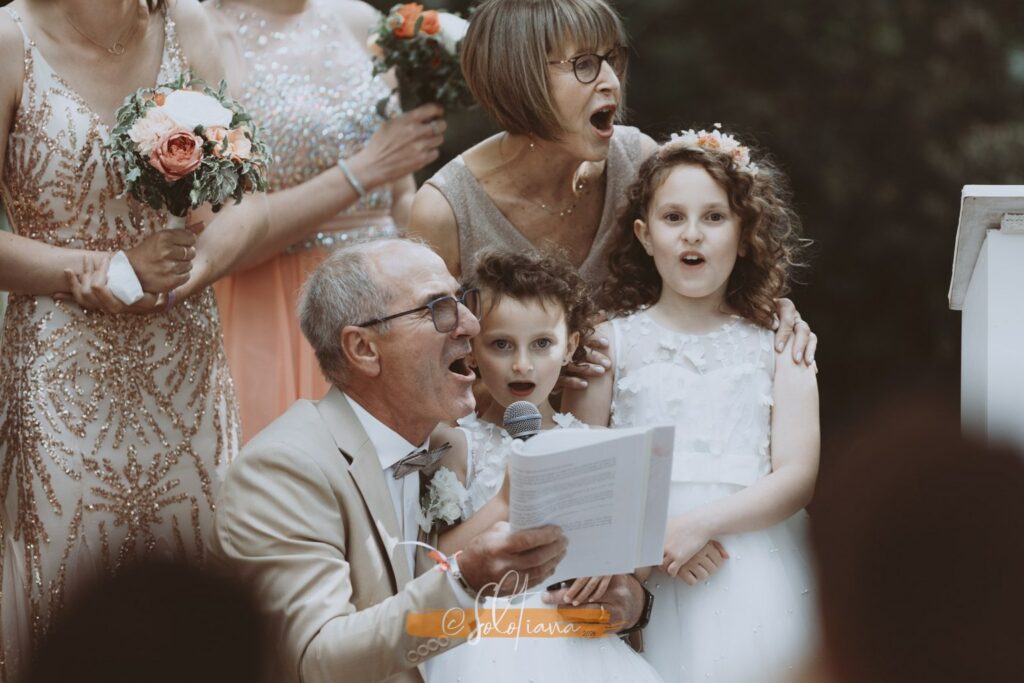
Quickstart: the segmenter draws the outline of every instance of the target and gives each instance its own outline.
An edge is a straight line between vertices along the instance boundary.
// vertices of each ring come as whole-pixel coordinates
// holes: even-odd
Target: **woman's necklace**
[[[580,169],[574,177],[572,188],[574,196],[569,205],[560,210],[554,208],[544,202],[537,201],[525,193],[517,193],[519,197],[539,208],[550,215],[560,218],[564,218],[572,214],[589,190],[585,177]],[[506,131],[498,143],[498,153],[503,163],[508,163],[509,160],[502,149],[502,145],[510,136]],[[535,142],[528,140],[528,150],[532,152],[535,148]]]
[[[532,203],[551,215],[563,218],[572,214],[586,193],[587,186],[584,180],[581,178],[574,183],[573,190],[575,196],[571,202],[567,207],[560,211],[553,208],[543,202],[539,202],[528,197],[526,198]]]
[[[61,9],[63,15],[68,24],[78,33],[87,40],[97,46],[103,49],[112,56],[119,57],[125,54],[128,42],[133,38],[139,23],[139,10],[137,5],[136,7],[137,11],[128,27],[124,29],[112,45],[108,46],[97,41],[80,29],[71,19],[65,10]]]

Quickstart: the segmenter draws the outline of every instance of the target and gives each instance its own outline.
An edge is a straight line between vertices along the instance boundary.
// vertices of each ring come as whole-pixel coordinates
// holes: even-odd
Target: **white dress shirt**
[[[377,453],[391,497],[403,541],[418,541],[419,472],[413,472],[400,479],[396,479],[393,475],[395,464],[401,459],[418,449],[381,422],[350,397],[344,395],[375,449]],[[416,546],[411,544],[404,546],[409,563],[411,575],[415,576],[415,558]],[[429,439],[418,448],[425,448]]]

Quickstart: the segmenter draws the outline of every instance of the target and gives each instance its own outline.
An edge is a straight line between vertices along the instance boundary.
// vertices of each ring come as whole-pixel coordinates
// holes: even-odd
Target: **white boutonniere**
[[[445,467],[441,467],[432,477],[427,486],[427,490],[422,497],[418,518],[419,525],[426,534],[439,522],[445,525],[451,525],[460,520],[462,513],[462,507],[468,496],[467,490],[459,480],[453,471]]]

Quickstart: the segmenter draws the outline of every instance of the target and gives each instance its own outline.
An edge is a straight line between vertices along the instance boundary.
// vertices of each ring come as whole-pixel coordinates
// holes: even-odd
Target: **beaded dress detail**
[[[239,434],[234,394],[220,338],[220,326],[212,289],[206,289],[165,313],[112,315],[43,296],[10,295],[0,346],[0,525],[3,533],[0,617],[4,680],[14,680],[51,621],[82,582],[142,558],[158,556],[202,563],[205,537],[212,531],[214,503],[222,473],[237,451]],[[109,132],[99,117],[51,67],[26,34],[19,15],[7,9],[24,34],[24,83],[7,144],[1,193],[14,233],[51,245],[92,250],[124,250],[165,226],[168,216],[122,196],[123,182],[105,147]],[[165,14],[163,52],[158,82],[173,79],[187,68],[171,18]]]
[[[697,335],[681,334],[660,326],[646,310],[612,321],[616,357],[611,428],[676,424],[668,516],[672,518],[750,486],[771,472],[770,438],[775,357],[772,332],[737,316],[712,333]],[[741,682],[780,680],[812,650],[817,634],[812,575],[806,540],[807,512],[801,511],[769,529],[717,537],[731,557],[707,580],[693,587],[656,569],[647,583],[656,605],[644,637],[644,656],[666,680]]]
[[[470,683],[562,683],[566,681],[601,681],[607,683],[660,683],[661,679],[647,663],[623,641],[614,635],[597,638],[567,637],[530,637],[523,635],[518,639],[485,637],[474,643],[468,643],[428,660],[423,665],[428,683],[448,683],[455,680]],[[468,450],[466,484],[468,495],[463,508],[463,519],[469,518],[501,490],[513,439],[502,427],[471,415],[457,422],[467,439]],[[542,602],[538,588],[524,598],[487,598],[484,607],[498,610],[537,609],[552,608]],[[555,428],[586,429],[586,425],[569,413],[554,415]]]
[[[213,4],[235,28],[247,79],[239,85],[238,98],[263,129],[272,146],[274,160],[267,172],[270,193],[300,185],[334,166],[340,158],[347,158],[360,151],[382,122],[375,105],[382,98],[389,97],[390,89],[381,79],[372,76],[372,65],[364,49],[365,37],[360,40],[349,31],[341,3],[312,0],[308,9],[298,14],[278,14],[235,3],[218,1]],[[354,239],[396,234],[390,216],[392,200],[390,185],[370,192],[342,214],[352,216],[366,215],[362,225],[336,230],[330,228],[289,248],[293,252],[308,248],[340,246]]]
[[[231,36],[236,59],[244,65],[244,77],[230,89],[265,131],[275,159],[267,175],[271,194],[305,183],[361,150],[382,122],[375,105],[390,94],[390,87],[372,74],[372,65],[365,49],[366,36],[353,35],[346,2],[311,0],[302,12],[287,14],[262,10],[243,3],[217,0],[205,4]],[[319,400],[329,389],[312,350],[301,333],[295,313],[298,293],[308,274],[336,248],[358,241],[398,235],[392,215],[392,192],[389,185],[373,191],[274,258],[220,280],[215,287],[222,318],[226,350],[239,397],[244,438],[248,440],[300,398]]]

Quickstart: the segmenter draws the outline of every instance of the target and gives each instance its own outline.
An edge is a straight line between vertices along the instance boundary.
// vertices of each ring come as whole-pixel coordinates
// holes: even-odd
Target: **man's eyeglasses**
[[[581,84],[589,84],[597,79],[601,70],[602,62],[607,61],[620,80],[625,74],[628,63],[628,48],[624,46],[616,46],[603,55],[592,53],[584,54],[568,59],[547,62],[552,65],[572,64],[574,75]]]
[[[449,295],[435,299],[422,306],[385,317],[364,322],[355,326],[360,327],[367,327],[425,310],[429,310],[435,330],[440,333],[448,333],[455,329],[459,322],[459,304],[463,305],[475,316],[479,317],[480,309],[480,294],[478,289],[472,288],[464,291],[458,298]]]

